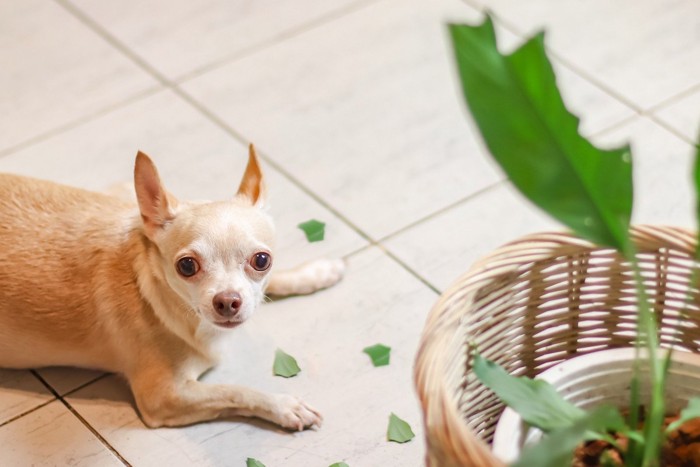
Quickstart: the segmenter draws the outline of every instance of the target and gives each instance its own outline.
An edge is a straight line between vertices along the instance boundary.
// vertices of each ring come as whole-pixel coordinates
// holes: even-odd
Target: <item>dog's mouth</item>
[[[226,329],[232,329],[242,324],[242,321],[236,320],[230,320],[226,321],[214,321],[213,323],[218,327],[220,327]]]

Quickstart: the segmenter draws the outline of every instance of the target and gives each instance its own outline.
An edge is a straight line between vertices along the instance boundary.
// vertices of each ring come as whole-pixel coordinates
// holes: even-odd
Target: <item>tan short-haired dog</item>
[[[137,154],[134,178],[138,204],[114,197],[20,176],[0,174],[0,368],[30,368],[60,365],[94,368],[123,374],[128,380],[144,423],[152,427],[181,425],[234,415],[261,417],[289,429],[299,430],[322,422],[318,412],[294,396],[261,393],[241,386],[204,384],[197,378],[217,362],[214,345],[228,330],[247,320],[261,302],[265,292],[278,295],[309,293],[339,281],[344,267],[341,260],[318,260],[291,271],[271,273],[274,227],[263,207],[266,191],[259,163],[251,144],[248,164],[236,196],[227,201],[202,203],[178,202],[162,185],[153,162],[143,153]]]

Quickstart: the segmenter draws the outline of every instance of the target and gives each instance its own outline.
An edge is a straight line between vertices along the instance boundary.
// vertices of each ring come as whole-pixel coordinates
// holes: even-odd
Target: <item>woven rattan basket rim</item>
[[[564,256],[611,248],[601,248],[565,232],[549,232],[529,235],[508,243],[477,261],[442,294],[427,318],[415,365],[415,383],[423,410],[426,436],[428,447],[428,463],[432,465],[449,466],[465,465],[474,466],[499,466],[503,465],[491,453],[489,447],[468,428],[458,409],[455,389],[450,382],[455,380],[459,368],[447,368],[448,364],[454,355],[464,348],[464,343],[460,341],[459,328],[462,313],[454,313],[455,305],[468,301],[473,294],[495,278],[504,276],[525,264],[534,263],[555,256]],[[676,227],[643,225],[632,228],[630,233],[639,254],[666,249],[676,250],[691,255],[695,248],[695,233],[687,229]]]

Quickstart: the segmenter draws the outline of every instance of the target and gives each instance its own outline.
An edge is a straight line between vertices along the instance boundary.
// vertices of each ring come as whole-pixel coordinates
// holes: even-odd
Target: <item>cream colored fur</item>
[[[214,343],[255,312],[265,292],[279,295],[309,293],[337,282],[343,273],[342,261],[321,260],[304,265],[296,271],[275,273],[255,270],[253,258],[260,252],[273,255],[274,225],[264,209],[265,183],[253,147],[237,196],[228,201],[196,204],[180,202],[166,192],[150,159],[140,152],[135,165],[135,188],[139,205],[120,198],[20,176],[0,174],[0,368],[31,368],[60,365],[94,368],[123,374],[127,378],[144,422],[150,427],[180,425],[234,415],[256,416],[296,431],[322,422],[319,413],[299,399],[288,395],[266,394],[240,386],[210,385],[198,381],[198,377],[217,362]],[[216,296],[221,292],[241,298],[232,304],[240,306],[234,316],[222,316],[216,309]],[[183,257],[193,257],[201,269],[189,278],[178,272],[177,262]]]

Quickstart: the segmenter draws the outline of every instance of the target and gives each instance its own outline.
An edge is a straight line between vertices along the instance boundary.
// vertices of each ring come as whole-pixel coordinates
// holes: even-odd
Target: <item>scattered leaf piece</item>
[[[388,441],[393,441],[399,443],[404,443],[409,441],[414,438],[415,435],[408,423],[401,419],[393,413],[390,414],[387,436]]]
[[[331,467],[349,467],[349,465],[347,463],[343,462],[338,462],[328,466]]]
[[[324,240],[325,228],[325,223],[313,219],[306,222],[301,223],[297,226],[305,233],[308,242],[315,242]]]
[[[370,357],[374,366],[376,367],[389,365],[390,361],[390,354],[391,348],[387,346],[380,344],[376,344],[376,345],[364,348],[363,351],[365,353]]]
[[[246,467],[266,467],[263,463],[255,459],[251,458],[247,458],[246,463]]]
[[[273,366],[273,371],[275,375],[287,378],[297,375],[301,370],[294,358],[280,349],[276,349],[275,358]]]

